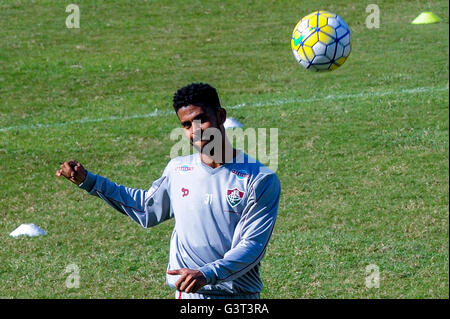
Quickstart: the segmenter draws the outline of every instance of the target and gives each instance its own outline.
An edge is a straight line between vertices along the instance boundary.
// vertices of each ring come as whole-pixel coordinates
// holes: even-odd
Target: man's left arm
[[[207,284],[213,285],[222,282],[232,280],[241,276],[253,268],[263,257],[269,240],[273,230],[277,214],[281,189],[279,180],[276,175],[273,173],[263,177],[253,185],[246,208],[244,210],[241,219],[236,228],[235,235],[239,241],[237,245],[224,254],[223,258],[207,264],[199,269],[205,275]]]
[[[266,175],[258,181],[251,188],[251,193],[247,205],[244,210],[240,221],[237,226],[234,236],[237,236],[238,244],[224,254],[223,258],[207,264],[197,270],[184,268],[176,270],[170,270],[166,272],[171,275],[181,275],[176,284],[177,289],[188,293],[195,292],[205,285],[213,285],[232,280],[241,276],[253,268],[263,257],[269,240],[271,236],[277,215],[281,189],[279,180],[275,173]]]

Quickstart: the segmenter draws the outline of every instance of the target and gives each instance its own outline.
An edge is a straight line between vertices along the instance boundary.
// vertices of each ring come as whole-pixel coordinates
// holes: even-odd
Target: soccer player
[[[186,136],[197,152],[187,156],[176,157],[169,162],[160,178],[153,182],[149,190],[133,189],[112,182],[106,178],[87,171],[78,161],[65,161],[55,175],[65,177],[92,195],[99,197],[118,211],[127,215],[143,227],[151,227],[174,217],[176,222],[171,236],[169,261],[166,276],[166,283],[175,290],[175,298],[192,299],[223,299],[228,298],[259,299],[262,286],[259,272],[260,262],[265,252],[275,224],[280,196],[280,183],[275,173],[240,150],[234,149],[227,137],[223,124],[226,119],[226,110],[221,107],[217,91],[207,83],[193,83],[178,90],[174,96],[173,105]]]

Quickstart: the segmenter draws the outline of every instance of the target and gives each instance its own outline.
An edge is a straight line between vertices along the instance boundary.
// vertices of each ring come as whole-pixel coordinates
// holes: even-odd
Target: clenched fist
[[[70,180],[72,182],[77,185],[81,184],[85,179],[87,175],[87,172],[82,165],[78,162],[74,160],[70,160],[65,162],[60,165],[60,169],[56,171],[56,176],[63,176]]]

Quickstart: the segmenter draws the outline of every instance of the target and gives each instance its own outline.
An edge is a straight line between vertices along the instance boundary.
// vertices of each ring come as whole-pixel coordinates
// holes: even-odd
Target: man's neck
[[[219,167],[226,163],[231,162],[234,160],[237,155],[238,151],[235,149],[233,147],[228,140],[229,139],[226,139],[223,144],[224,145],[222,149],[221,159],[217,159],[216,157],[207,155],[202,153],[200,153],[200,158],[203,163],[214,169]]]

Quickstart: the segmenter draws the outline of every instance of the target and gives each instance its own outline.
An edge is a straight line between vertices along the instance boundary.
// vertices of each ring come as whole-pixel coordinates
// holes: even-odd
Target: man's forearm
[[[122,213],[127,215],[143,227],[150,227],[156,225],[165,220],[171,217],[170,212],[170,199],[167,194],[165,186],[166,178],[163,177],[156,181],[154,183],[149,191],[131,188],[119,185],[102,176],[93,174],[88,172],[85,180],[78,186],[94,196],[98,196],[115,209]]]

